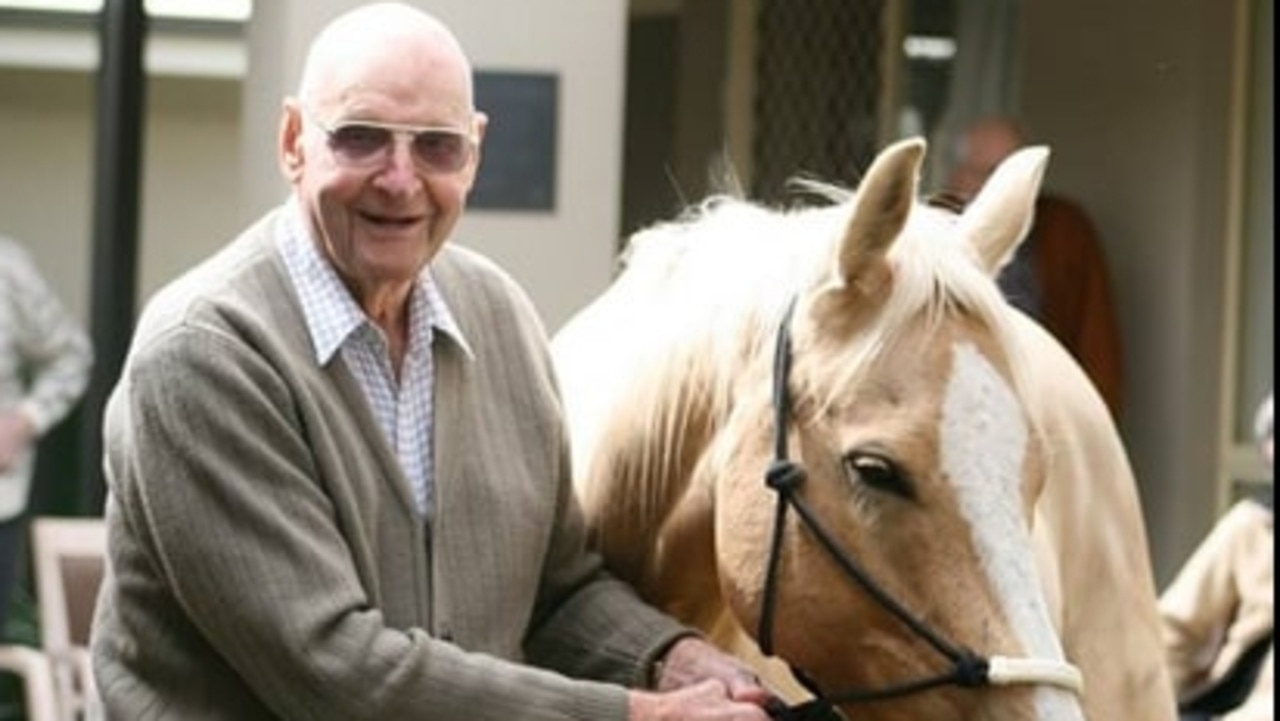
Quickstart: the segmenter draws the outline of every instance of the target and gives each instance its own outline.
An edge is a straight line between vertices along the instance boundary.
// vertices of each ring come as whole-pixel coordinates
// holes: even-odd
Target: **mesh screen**
[[[800,201],[787,187],[787,180],[802,175],[852,188],[878,149],[877,104],[880,93],[881,16],[885,9],[885,0],[759,0],[757,37],[753,196],[773,203]]]

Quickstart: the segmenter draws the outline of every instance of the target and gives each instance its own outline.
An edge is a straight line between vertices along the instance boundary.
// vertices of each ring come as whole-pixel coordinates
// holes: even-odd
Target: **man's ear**
[[[469,165],[464,172],[464,180],[468,191],[472,188],[478,173],[482,157],[483,143],[489,117],[484,112],[476,111],[473,116],[471,129],[475,142],[475,146],[473,156]]]
[[[489,120],[487,114],[481,111],[476,111],[473,118],[473,131],[476,142],[475,155],[473,163],[473,173],[478,169],[481,157],[483,146],[483,141]]]
[[[283,175],[291,184],[300,179],[305,158],[302,140],[303,130],[302,116],[298,102],[293,99],[287,99],[283,104],[278,134],[278,161]]]

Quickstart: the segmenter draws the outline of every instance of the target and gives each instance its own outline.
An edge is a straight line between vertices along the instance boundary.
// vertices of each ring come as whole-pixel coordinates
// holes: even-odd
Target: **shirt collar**
[[[295,198],[289,198],[285,213],[285,231],[279,238],[279,247],[289,276],[298,294],[317,362],[320,366],[327,364],[352,334],[365,325],[371,323],[331,265],[322,255],[312,238],[302,208]],[[420,332],[426,333],[426,341],[431,342],[436,329],[454,340],[469,358],[473,357],[472,350],[441,293],[428,265],[420,274],[411,293],[410,317],[420,331],[411,328],[411,337]],[[427,319],[426,325],[418,325],[423,318]]]

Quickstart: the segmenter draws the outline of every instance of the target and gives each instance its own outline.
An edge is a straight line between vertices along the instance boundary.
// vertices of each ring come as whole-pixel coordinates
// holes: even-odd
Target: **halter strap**
[[[774,518],[770,551],[767,561],[766,582],[763,591],[762,605],[757,634],[757,643],[765,655],[773,655],[773,621],[776,604],[776,573],[781,561],[780,543],[785,527],[788,505],[783,500],[786,494],[779,490],[784,488],[793,489],[803,482],[805,474],[800,466],[790,461],[786,428],[790,414],[790,396],[787,385],[790,372],[791,356],[790,323],[796,301],[794,296],[788,304],[778,328],[773,363],[772,393],[775,435],[774,458],[766,472],[766,484],[779,493]]]
[[[764,655],[773,655],[773,629],[777,603],[777,574],[781,561],[781,548],[788,510],[793,507],[800,519],[840,568],[879,604],[951,663],[948,671],[876,689],[851,689],[832,694],[823,693],[800,669],[792,667],[793,674],[816,698],[797,706],[770,708],[770,715],[779,721],[812,721],[839,718],[835,705],[875,701],[911,694],[947,684],[973,689],[980,686],[1032,683],[1056,686],[1080,694],[1084,688],[1080,669],[1066,661],[999,656],[985,657],[949,641],[885,591],[840,545],[797,491],[807,478],[802,466],[789,459],[787,428],[790,420],[791,401],[788,389],[792,355],[790,325],[796,301],[793,296],[778,326],[773,364],[774,458],[765,474],[766,485],[777,493],[777,498],[756,640]]]

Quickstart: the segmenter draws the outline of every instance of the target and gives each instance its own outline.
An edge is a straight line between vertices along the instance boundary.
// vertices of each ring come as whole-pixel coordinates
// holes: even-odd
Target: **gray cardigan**
[[[503,272],[471,251],[447,246],[432,264],[434,275],[474,355],[440,333],[435,344],[436,514],[428,523],[418,518],[407,482],[342,360],[318,367],[298,302],[275,246],[284,212],[276,209],[217,255],[162,291],[147,305],[105,417],[109,567],[97,607],[92,645],[95,674],[109,719],[220,719],[451,720],[626,719],[626,696],[621,684],[641,685],[654,655],[685,630],[638,601],[630,589],[602,573],[598,557],[586,551],[582,518],[572,494],[565,428],[543,330],[529,300]]]

